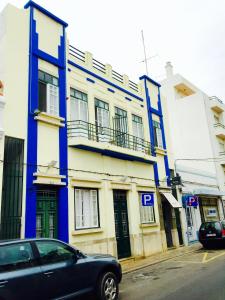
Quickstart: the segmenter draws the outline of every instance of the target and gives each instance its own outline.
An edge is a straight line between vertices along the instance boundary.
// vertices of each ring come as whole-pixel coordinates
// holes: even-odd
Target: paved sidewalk
[[[184,246],[174,249],[172,249],[162,253],[152,255],[152,256],[144,258],[136,258],[138,259],[132,258],[120,261],[122,268],[122,270],[123,274],[124,274],[152,265],[168,260],[173,258],[178,257],[197,250],[202,248],[201,244],[199,243],[195,243],[193,244],[188,246]]]

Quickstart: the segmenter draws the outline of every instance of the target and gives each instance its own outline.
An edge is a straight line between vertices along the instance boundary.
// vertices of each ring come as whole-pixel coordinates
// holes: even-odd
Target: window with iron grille
[[[51,75],[40,70],[38,72],[39,87],[38,85],[38,107],[41,112],[47,112],[48,114],[58,116],[59,114],[59,93],[58,82],[58,78],[55,77]]]
[[[101,100],[97,99],[95,99],[95,118],[97,127],[96,128],[96,132],[98,139],[98,141],[103,142],[109,142],[111,138],[110,135],[110,119],[109,108],[109,104]]]
[[[140,214],[141,224],[154,223],[155,223],[155,217],[154,206],[143,206],[142,203],[142,194],[144,194],[147,192],[140,192],[139,195],[139,200]]]
[[[98,198],[98,190],[96,189],[90,189],[76,188],[75,191],[75,228],[78,229],[98,228],[99,226],[99,219]]]
[[[153,120],[154,137],[154,142],[156,147],[163,148],[162,132],[160,125],[160,123],[158,122]]]

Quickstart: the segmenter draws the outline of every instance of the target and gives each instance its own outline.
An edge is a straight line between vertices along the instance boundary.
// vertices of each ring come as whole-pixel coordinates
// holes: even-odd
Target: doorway
[[[55,189],[46,189],[44,188],[37,191],[37,200],[36,221],[36,237],[53,238],[57,238],[57,190]]]
[[[114,205],[115,227],[116,236],[117,248],[118,257],[119,259],[129,257],[131,256],[130,240],[129,233],[129,226],[128,215],[127,206],[126,191],[122,190],[114,190],[113,193]]]
[[[171,206],[167,200],[163,197],[162,198],[162,208],[164,223],[166,238],[167,243],[167,247],[169,248],[173,247],[172,231],[172,213]]]

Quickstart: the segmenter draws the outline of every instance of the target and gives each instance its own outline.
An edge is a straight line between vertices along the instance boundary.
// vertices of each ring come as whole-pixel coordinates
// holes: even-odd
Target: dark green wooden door
[[[126,195],[126,191],[120,190],[115,190],[113,191],[114,203],[115,225],[116,239],[117,243],[117,247],[118,259],[123,258],[130,257],[131,255],[130,241],[129,232],[129,226],[128,219],[127,206]]]
[[[36,236],[38,237],[53,238],[57,238],[57,191],[55,190],[39,190],[37,193],[37,201],[36,222]]]

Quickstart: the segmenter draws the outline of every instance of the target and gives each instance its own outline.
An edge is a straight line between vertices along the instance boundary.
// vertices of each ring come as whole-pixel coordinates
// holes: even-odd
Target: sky
[[[112,65],[113,69],[122,74],[127,74],[131,80],[138,82],[138,78],[145,73],[144,53],[141,35],[143,29],[148,62],[149,77],[159,81],[165,78],[165,65],[167,61],[171,61],[174,68],[174,73],[179,73],[210,96],[215,95],[225,102],[225,4],[225,0],[140,0],[94,0],[36,0],[36,2],[58,16],[69,24],[67,31],[70,44],[83,51],[90,51],[95,58],[103,63],[108,63]],[[27,2],[21,0],[0,0],[0,12],[8,2],[20,8]]]

